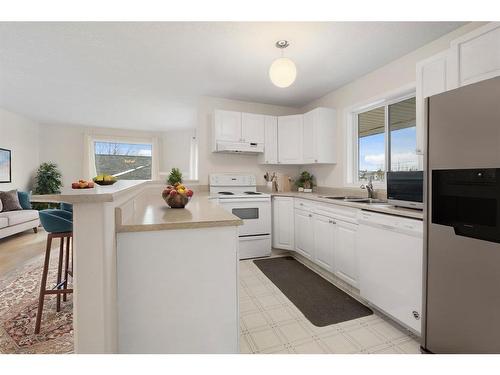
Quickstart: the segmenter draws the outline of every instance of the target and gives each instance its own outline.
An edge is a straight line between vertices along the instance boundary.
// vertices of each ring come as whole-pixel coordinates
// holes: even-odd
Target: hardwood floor
[[[46,243],[47,233],[40,227],[35,235],[32,229],[6,238],[0,239],[0,278],[12,271],[21,266],[27,261],[40,254],[44,254]],[[58,246],[58,241],[54,241],[53,248]]]

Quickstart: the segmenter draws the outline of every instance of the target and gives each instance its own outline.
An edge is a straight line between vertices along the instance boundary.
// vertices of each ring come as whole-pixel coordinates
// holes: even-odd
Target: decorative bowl
[[[187,188],[181,184],[177,184],[173,186],[169,185],[164,189],[162,193],[162,197],[170,208],[184,208],[189,202],[193,194],[193,191]]]
[[[117,180],[114,176],[111,180],[99,180],[98,181],[97,176],[93,178],[93,181],[97,184],[102,186],[111,185],[112,185],[117,182]]]
[[[165,198],[164,199],[169,207],[174,208],[185,208],[185,207],[189,202],[190,198],[186,196],[179,194],[174,195],[176,196],[169,196]]]

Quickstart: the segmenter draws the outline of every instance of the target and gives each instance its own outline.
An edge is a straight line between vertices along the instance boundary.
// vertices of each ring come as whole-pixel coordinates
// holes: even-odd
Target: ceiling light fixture
[[[273,61],[269,69],[269,76],[272,83],[276,86],[282,88],[288,87],[293,84],[295,80],[297,75],[297,71],[295,63],[291,59],[284,57],[284,49],[288,47],[289,45],[288,41],[284,40],[280,40],[276,42],[276,47],[281,50],[281,57]]]

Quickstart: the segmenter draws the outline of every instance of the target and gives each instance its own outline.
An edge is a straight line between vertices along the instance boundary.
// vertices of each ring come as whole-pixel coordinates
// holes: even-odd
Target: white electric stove
[[[210,199],[216,199],[219,204],[225,209],[233,214],[243,220],[243,225],[239,227],[239,238],[240,242],[239,251],[239,258],[244,259],[269,256],[271,255],[271,197],[269,194],[257,192],[256,179],[254,175],[232,174],[212,174],[210,177]]]

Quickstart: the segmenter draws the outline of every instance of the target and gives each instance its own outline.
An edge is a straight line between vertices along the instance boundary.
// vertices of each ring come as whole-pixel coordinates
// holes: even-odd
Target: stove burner
[[[257,192],[249,191],[245,191],[244,194],[251,195],[261,195],[261,193]]]
[[[233,192],[221,191],[222,192],[218,192],[218,194],[223,195],[234,195],[234,194]]]

